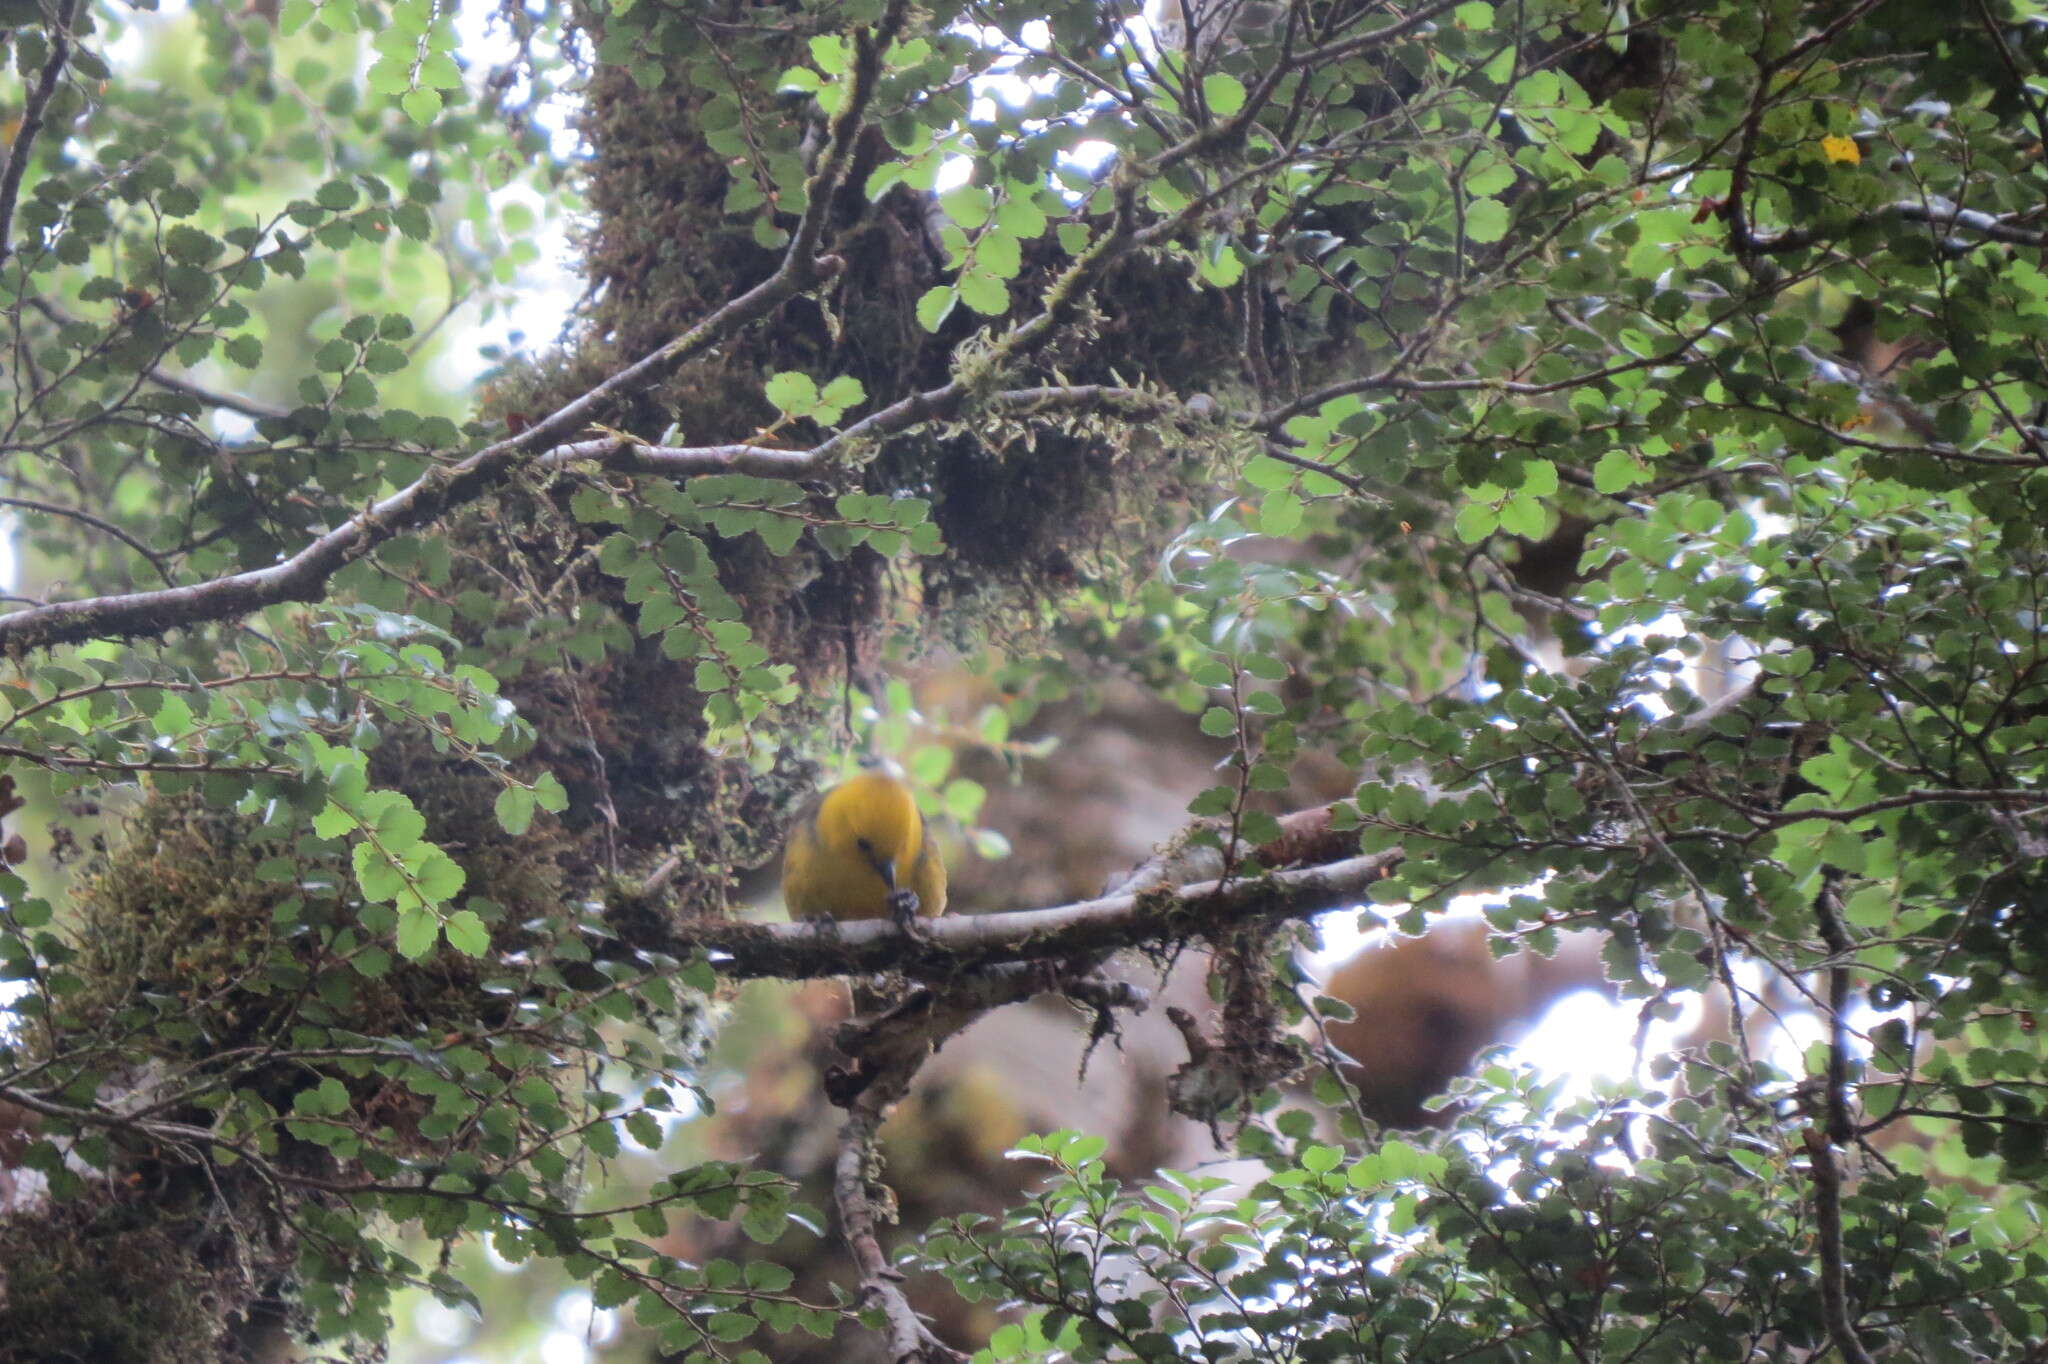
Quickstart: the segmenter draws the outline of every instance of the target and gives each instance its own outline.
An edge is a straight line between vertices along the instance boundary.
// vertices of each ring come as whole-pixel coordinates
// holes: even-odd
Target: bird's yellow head
[[[893,886],[916,862],[923,847],[924,827],[912,793],[904,783],[881,771],[862,771],[832,789],[824,797],[815,817],[816,837],[826,852],[836,857],[866,861]]]
[[[928,839],[912,792],[904,783],[879,770],[864,770],[823,794],[796,821],[786,846],[782,888],[791,916],[797,919],[829,918],[840,921],[941,914],[946,908],[946,870],[935,845]]]

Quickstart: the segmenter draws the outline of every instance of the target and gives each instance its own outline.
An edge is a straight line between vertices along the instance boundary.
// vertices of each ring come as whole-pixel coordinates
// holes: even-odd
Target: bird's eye
[[[866,855],[872,855],[873,848],[869,840],[865,837],[857,838],[857,846],[862,853]]]

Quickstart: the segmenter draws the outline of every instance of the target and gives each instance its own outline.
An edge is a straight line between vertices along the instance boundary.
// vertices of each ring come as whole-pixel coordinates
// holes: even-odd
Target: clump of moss
[[[93,1031],[137,1010],[180,1018],[175,1037],[158,1033],[168,1050],[205,1052],[250,1041],[275,1024],[290,1000],[262,981],[276,958],[289,953],[276,928],[280,907],[295,893],[290,883],[257,874],[260,866],[290,849],[255,821],[210,808],[194,795],[146,799],[118,838],[88,867],[74,894],[76,959],[71,969],[84,985],[56,1027]]]
[[[468,1029],[490,1008],[479,992],[487,962],[444,951],[420,962],[398,962],[381,975],[363,974],[342,960],[333,934],[361,912],[346,859],[289,842],[280,828],[184,794],[146,799],[120,836],[86,871],[75,893],[77,957],[71,969],[84,985],[51,1026],[60,1034],[157,1019],[143,1031],[169,1056],[200,1056],[268,1040],[287,1020],[313,1021],[359,1034],[409,1036],[444,1025]],[[503,909],[500,949],[532,946],[532,912],[559,911],[544,827],[529,840],[482,837],[489,799],[452,772],[449,760],[409,766],[402,757],[414,744],[388,741],[380,751],[379,776],[397,778],[428,820],[429,833],[464,863],[469,892],[489,897]]]
[[[243,1358],[234,1330],[268,1283],[291,1261],[291,1246],[265,1236],[287,1226],[275,1215],[241,1216],[234,1208],[131,1180],[0,1217],[0,1360],[10,1364],[53,1364],[57,1361],[118,1361],[122,1364],[218,1364]]]
[[[879,636],[903,623],[905,596],[915,601],[919,627],[942,639],[955,631],[951,616],[982,621],[993,606],[1022,622],[1091,576],[1090,558],[1143,558],[1169,534],[1171,519],[1215,465],[1113,430],[1049,431],[992,444],[983,414],[971,433],[916,432],[887,442],[867,464],[837,474],[833,489],[929,498],[947,546],[893,584],[869,555],[834,561],[806,546],[778,559],[747,538],[711,543],[722,583],[743,604],[754,635],[809,683],[842,676],[848,655],[871,657]],[[755,239],[752,215],[727,213],[728,192],[759,169],[713,151],[698,124],[704,102],[739,68],[775,71],[804,58],[802,20],[771,28],[705,34],[684,60],[710,61],[709,47],[730,46],[703,84],[675,80],[649,90],[610,67],[592,71],[582,128],[593,149],[584,189],[595,223],[583,246],[591,303],[554,397],[565,401],[585,391],[592,357],[612,368],[656,349],[777,268],[781,250]],[[825,247],[844,263],[830,283],[780,309],[770,325],[746,330],[645,393],[624,398],[598,419],[651,438],[673,424],[690,444],[747,440],[775,421],[760,385],[777,370],[858,378],[874,405],[950,382],[984,322],[962,307],[934,334],[915,318],[918,299],[944,273],[927,228],[928,198],[904,187],[865,203],[866,165],[887,148],[857,146],[845,205],[834,206]],[[1016,374],[992,375],[992,383],[1034,383],[1047,365],[1072,382],[1125,384],[1240,371],[1242,329],[1222,294],[1191,288],[1188,264],[1162,255],[1124,262],[1071,333]],[[749,108],[749,133],[770,155],[816,135],[809,110],[780,101]],[[1013,293],[1035,299],[1071,261],[1050,238],[1030,243]],[[1193,321],[1170,329],[1155,325],[1162,305]],[[823,434],[800,426],[779,435],[802,444]],[[584,15],[595,31],[615,20]],[[815,507],[830,515],[830,492]]]

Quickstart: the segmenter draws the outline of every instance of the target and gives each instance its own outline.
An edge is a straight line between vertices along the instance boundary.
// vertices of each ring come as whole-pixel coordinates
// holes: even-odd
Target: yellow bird
[[[862,920],[889,917],[909,931],[916,915],[937,916],[946,906],[946,871],[908,786],[883,771],[862,771],[818,796],[799,814],[786,845],[782,882],[784,899],[792,919]]]

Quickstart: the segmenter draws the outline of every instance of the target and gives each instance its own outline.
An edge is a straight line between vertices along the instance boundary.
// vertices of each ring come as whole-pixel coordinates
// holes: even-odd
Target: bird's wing
[[[920,815],[920,850],[911,874],[908,887],[918,895],[920,913],[924,915],[937,915],[945,912],[947,892],[947,875],[943,859],[925,823]]]

